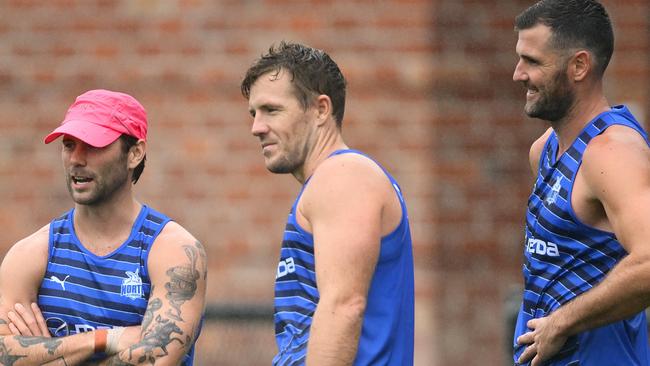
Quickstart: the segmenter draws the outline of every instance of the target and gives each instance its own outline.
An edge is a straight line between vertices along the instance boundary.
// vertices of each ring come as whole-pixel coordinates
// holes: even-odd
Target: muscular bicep
[[[177,365],[193,345],[199,330],[204,308],[207,267],[205,251],[200,243],[188,235],[171,235],[162,242],[156,243],[149,258],[149,267],[152,289],[147,308],[142,321],[140,341],[129,348],[128,352],[120,353],[120,359],[129,362],[140,362],[170,365]]]
[[[310,191],[305,193],[303,206],[305,214],[313,230],[317,285],[321,296],[321,301],[331,299],[337,302],[342,302],[366,296],[379,253],[382,227],[381,225],[382,211],[385,205],[385,194],[394,194],[381,176],[366,167],[354,163],[349,166],[329,166],[332,172],[323,169],[320,176],[315,176],[310,184]]]
[[[29,309],[30,303],[37,301],[38,289],[43,278],[47,259],[47,248],[48,228],[45,227],[29,237],[17,242],[6,254],[0,266],[0,335],[6,335],[11,333],[8,327],[8,320],[7,313],[14,310],[14,305],[19,302]]]
[[[617,133],[592,140],[585,153],[582,168],[586,183],[591,193],[602,205],[605,211],[609,222],[618,239],[628,252],[641,251],[650,255],[650,246],[646,243],[650,237],[650,150],[642,139],[633,131],[631,136],[622,126],[613,131]]]

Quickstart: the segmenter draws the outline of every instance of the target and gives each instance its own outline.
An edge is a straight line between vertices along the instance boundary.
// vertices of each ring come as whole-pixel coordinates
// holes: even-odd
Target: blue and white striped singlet
[[[354,362],[354,366],[408,366],[413,364],[414,330],[414,288],[412,247],[409,222],[405,203],[400,189],[396,181],[384,170],[393,187],[402,207],[402,220],[396,229],[381,239],[379,257],[370,286],[356,358]],[[275,325],[276,341],[279,351],[272,362],[274,366],[304,365],[312,320],[320,297],[317,287],[314,256],[314,236],[302,228],[297,222],[294,214],[302,193],[307,185],[307,181],[292,206],[284,232],[279,265],[277,269],[275,288]],[[348,153],[367,155],[355,150],[337,150],[330,156]]]
[[[147,261],[151,246],[170,218],[148,207],[143,205],[128,239],[115,251],[105,256],[97,256],[84,247],[75,234],[73,225],[74,208],[50,223],[49,256],[46,271],[38,293],[38,305],[42,311],[51,334],[55,336],[65,336],[101,328],[111,328],[117,326],[128,326],[141,324],[150,295],[151,285],[147,267]],[[185,365],[192,365],[193,359],[194,345],[183,361]]]
[[[556,309],[600,283],[608,273],[627,253],[613,233],[596,229],[581,222],[577,217],[571,205],[571,195],[576,174],[582,162],[583,154],[589,142],[612,125],[622,125],[634,129],[648,141],[647,134],[625,106],[617,106],[599,115],[587,124],[581,133],[566,152],[557,157],[558,141],[555,132],[551,133],[540,156],[538,173],[534,189],[529,199],[526,220],[524,250],[525,259],[523,267],[524,285],[524,295],[515,330],[514,361],[518,358],[525,348],[516,344],[516,338],[530,330],[526,327],[527,320],[546,316]],[[645,313],[642,312],[630,318],[582,333],[570,338],[557,356],[544,365],[555,366],[648,366],[648,339]]]

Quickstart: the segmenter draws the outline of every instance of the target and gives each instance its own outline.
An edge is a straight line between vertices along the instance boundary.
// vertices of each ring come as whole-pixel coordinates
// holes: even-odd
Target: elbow
[[[329,312],[331,316],[345,319],[353,321],[361,321],[365,313],[367,301],[367,297],[360,295],[348,295],[350,296],[341,297],[334,299],[320,298],[319,307],[323,307],[326,312]]]

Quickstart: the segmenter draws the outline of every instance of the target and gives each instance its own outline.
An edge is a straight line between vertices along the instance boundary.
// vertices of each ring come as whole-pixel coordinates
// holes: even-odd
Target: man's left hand
[[[533,319],[527,322],[527,327],[532,330],[524,334],[517,338],[518,345],[527,345],[524,351],[518,359],[518,364],[523,364],[532,360],[531,366],[540,366],[547,360],[557,354],[566,342],[568,337],[561,335],[557,326],[555,326],[550,316],[541,318]]]

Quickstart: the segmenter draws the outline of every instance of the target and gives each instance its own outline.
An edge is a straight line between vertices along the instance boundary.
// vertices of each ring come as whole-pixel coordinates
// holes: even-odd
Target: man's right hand
[[[24,336],[37,336],[51,338],[46,322],[39,307],[36,303],[32,303],[29,309],[19,303],[14,305],[14,310],[8,312],[8,317],[10,321],[8,325],[13,335]],[[109,334],[108,337],[109,346],[107,348],[107,354],[112,355],[118,353],[136,343],[140,340],[141,327],[139,325],[127,327],[108,329]]]
[[[8,325],[13,335],[32,336],[51,337],[42,313],[36,303],[31,303],[29,309],[20,303],[16,303],[13,308],[14,310],[7,313],[10,322]]]

